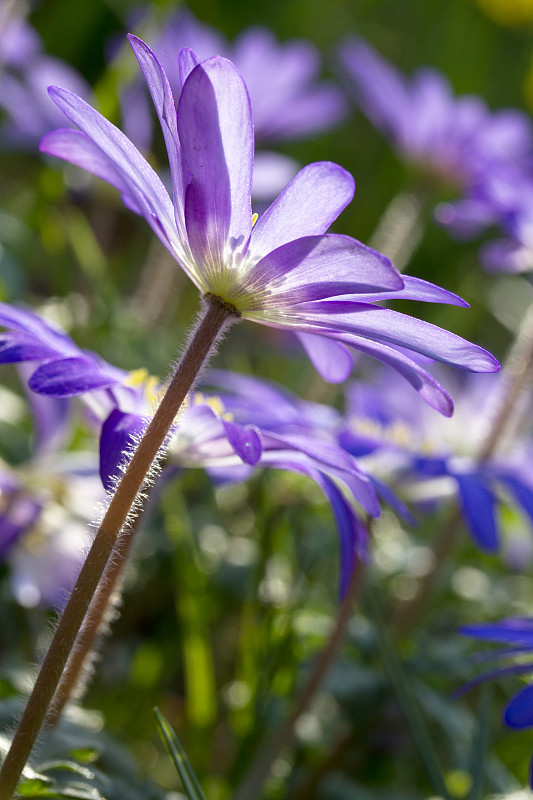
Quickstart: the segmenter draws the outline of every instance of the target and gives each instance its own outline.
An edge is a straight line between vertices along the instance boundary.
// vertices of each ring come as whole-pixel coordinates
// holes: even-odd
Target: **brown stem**
[[[93,597],[78,634],[59,683],[50,705],[44,724],[48,727],[56,726],[69,699],[79,697],[79,693],[85,688],[88,676],[92,669],[92,659],[98,638],[106,629],[111,617],[111,613],[118,601],[121,589],[121,581],[125,565],[132,547],[135,532],[138,528],[138,523],[141,517],[137,516],[126,530],[120,535],[102,576],[100,583]]]
[[[517,417],[517,409],[525,391],[531,384],[533,376],[533,303],[528,309],[522,321],[517,337],[509,352],[501,376],[501,393],[488,425],[488,430],[478,450],[477,461],[482,462],[490,458],[501,443],[511,424]],[[433,547],[433,565],[420,582],[415,597],[397,612],[395,619],[397,632],[402,636],[408,635],[412,630],[429,597],[435,580],[452,549],[458,533],[461,519],[460,511],[456,509],[442,530]]]
[[[44,721],[78,633],[119,535],[136,503],[153,463],[164,444],[178,412],[223,329],[237,315],[234,309],[209,295],[203,315],[183,355],[169,386],[144,435],[133,454],[112,498],[79,575],[78,579],[57,626],[56,631],[0,772],[0,800],[10,800]],[[128,536],[133,529],[126,527],[123,535]]]
[[[279,752],[291,742],[296,722],[309,705],[320,686],[337,654],[352,613],[353,602],[359,590],[361,569],[359,562],[354,570],[345,596],[339,608],[335,623],[327,644],[311,672],[289,715],[285,717],[264,742],[251,768],[235,794],[233,800],[249,800],[260,796],[262,788],[269,775],[273,763]]]

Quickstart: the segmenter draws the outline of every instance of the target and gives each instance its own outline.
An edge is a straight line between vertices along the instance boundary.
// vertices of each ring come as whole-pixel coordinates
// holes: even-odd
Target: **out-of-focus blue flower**
[[[533,673],[533,663],[530,656],[533,648],[533,619],[525,617],[514,617],[503,619],[495,622],[464,626],[459,630],[462,634],[479,640],[503,644],[503,648],[484,654],[484,658],[501,660],[513,657],[529,657],[508,666],[499,666],[470,681],[458,691],[462,694],[470,688],[485,681],[511,675],[524,675]],[[533,685],[527,685],[514,696],[503,710],[503,721],[510,727],[516,729],[525,729],[533,727]],[[533,758],[530,764],[530,784],[533,788]]]
[[[251,186],[253,162],[253,129],[250,103],[244,82],[232,63],[218,56],[202,62],[191,50],[181,50],[179,61],[183,83],[177,109],[165,72],[151,50],[136,37],[129,38],[147,82],[165,135],[173,182],[173,202],[154,171],[125,136],[79,97],[55,86],[49,91],[58,106],[81,130],[56,130],[44,138],[40,149],[81,166],[118,187],[127,206],[141,215],[204,296],[209,294],[228,304],[243,318],[304,335],[315,364],[325,364],[324,373],[329,372],[332,347],[341,352],[344,368],[349,346],[373,356],[399,371],[431,405],[449,416],[453,404],[446,393],[406,350],[470,371],[498,371],[499,365],[489,353],[440,328],[372,303],[397,298],[465,305],[460,298],[433,285],[413,278],[402,278],[387,258],[349,237],[325,232],[353,197],[354,179],[338,165],[323,161],[304,167],[258,220],[251,212]]]
[[[377,381],[351,386],[348,392],[348,412],[345,429],[339,433],[339,442],[358,459],[368,473],[393,484],[402,495],[418,503],[431,504],[454,495],[458,498],[465,523],[477,545],[488,552],[494,552],[501,546],[497,510],[502,499],[520,509],[533,526],[533,482],[531,478],[531,454],[523,442],[510,453],[491,457],[480,462],[478,458],[480,447],[487,433],[492,413],[497,404],[500,386],[489,383],[483,376],[471,377],[456,392],[456,406],[453,418],[449,420],[427,415],[425,407],[414,407],[401,382],[392,374],[381,374]]]
[[[297,472],[309,477],[324,491],[335,517],[341,543],[341,593],[345,591],[356,559],[367,556],[367,531],[355,509],[356,505],[372,516],[379,516],[380,509],[373,483],[350,455],[337,444],[327,431],[336,413],[313,404],[294,401],[289,393],[250,378],[213,372],[212,382],[224,389],[225,393],[213,396],[194,393],[169,446],[169,462],[175,466],[204,468],[218,478],[238,480],[246,478],[257,465]],[[0,338],[0,363],[27,363],[30,371],[28,383],[31,390],[47,399],[82,396],[90,418],[100,435],[100,474],[106,488],[112,488],[127,458],[127,453],[147,425],[161,392],[160,384],[143,370],[127,373],[110,366],[91,353],[79,350],[69,337],[30,312],[0,304],[0,324],[8,329]],[[264,399],[268,397],[272,402],[266,407]]]
[[[446,77],[436,70],[428,68],[419,69],[409,80],[385,60],[365,42],[352,37],[341,46],[340,54],[356,101],[371,121],[391,142],[403,159],[467,195],[483,182],[487,175],[508,165],[531,162],[533,140],[531,123],[525,114],[513,109],[491,112],[480,97],[473,95],[456,97]]]
[[[0,127],[0,134],[3,144],[11,148],[36,148],[39,139],[62,122],[62,117],[48,96],[47,87],[52,84],[62,86],[84,97],[90,96],[90,88],[76,70],[64,62],[45,54],[39,36],[26,20],[12,12],[0,27],[0,107],[7,117]]]

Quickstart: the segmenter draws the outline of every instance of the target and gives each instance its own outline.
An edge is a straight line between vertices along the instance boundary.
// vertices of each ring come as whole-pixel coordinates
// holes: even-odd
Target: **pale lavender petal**
[[[41,141],[40,150],[48,154],[64,159],[92,173],[97,177],[106,181],[119,190],[122,194],[124,201],[132,211],[141,215],[142,212],[133,195],[129,195],[129,189],[121,174],[115,167],[112,160],[108,158],[105,154],[86,134],[74,129],[58,129],[46,135]]]
[[[186,189],[185,212],[189,243],[198,264],[209,270],[210,266],[219,270],[221,264],[226,263],[226,249],[228,245],[232,251],[247,246],[252,225],[251,192],[253,161],[253,130],[250,104],[245,84],[233,64],[220,56],[203,62],[192,71],[184,85],[178,107],[178,128],[184,160],[184,168],[190,171],[190,182]]]
[[[322,336],[298,332],[297,335],[313,365],[325,381],[332,383],[341,383],[347,379],[353,369],[353,357],[348,348],[340,343]]]
[[[333,332],[350,333],[412,350],[433,359],[452,366],[474,372],[497,372],[500,367],[495,358],[485,350],[450,332],[429,323],[386,308],[378,308],[362,303],[345,303],[341,301],[319,301],[291,307],[286,315],[285,324],[295,326],[310,333],[327,330],[335,338],[341,338]]]
[[[355,183],[351,175],[340,166],[331,162],[316,162],[305,167],[296,175],[279,196],[258,220],[252,232],[250,247],[254,256],[261,257],[284,244],[302,237],[324,234],[330,226],[353,198]]]
[[[308,327],[307,332],[322,335],[354,348],[380,361],[393,368],[403,376],[424,399],[427,403],[445,416],[451,416],[453,412],[453,403],[449,395],[432,376],[428,373],[417,363],[398,350],[380,342],[374,342],[362,336],[341,332],[335,333],[325,328],[319,329]],[[276,327],[286,327],[282,325],[272,325]],[[299,334],[304,326],[299,326]]]
[[[180,82],[182,88],[193,69],[200,64],[202,59],[189,47],[185,47],[179,52],[178,61]],[[209,55],[215,55],[219,51],[212,51]]]
[[[116,171],[121,175],[124,184],[145,218],[158,237],[172,253],[181,253],[181,245],[177,234],[173,206],[167,191],[155,172],[125,135],[82,99],[68,91],[57,87],[49,87],[49,94],[63,113],[77,125],[112,162]],[[46,140],[43,148],[46,153]]]
[[[385,290],[401,290],[403,286],[402,278],[386,257],[350,237],[337,234],[327,234],[320,236],[306,236],[280,246],[256,263],[247,281],[247,290],[259,293],[264,286],[268,286],[268,294],[262,302],[262,308],[289,306],[307,301],[324,299],[346,294],[350,295]]]
[[[380,302],[390,300],[402,299],[415,300],[423,302],[433,302],[469,308],[469,304],[456,294],[436,285],[424,280],[407,275],[402,274],[402,279],[404,284],[404,288],[393,292],[383,292],[372,296],[372,298],[363,298],[375,302]]]
[[[142,71],[149,89],[163,132],[171,170],[176,223],[181,236],[185,235],[185,225],[183,213],[184,191],[184,181],[182,172],[181,151],[177,127],[177,117],[175,101],[165,71],[150,48],[141,40],[137,37],[129,34],[128,38]]]

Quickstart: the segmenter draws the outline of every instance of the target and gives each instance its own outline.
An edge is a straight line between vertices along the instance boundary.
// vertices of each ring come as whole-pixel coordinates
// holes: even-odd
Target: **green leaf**
[[[161,736],[170,754],[183,785],[185,791],[190,800],[206,800],[205,796],[183,749],[175,733],[165,718],[156,707],[154,711],[157,721],[157,725]]]

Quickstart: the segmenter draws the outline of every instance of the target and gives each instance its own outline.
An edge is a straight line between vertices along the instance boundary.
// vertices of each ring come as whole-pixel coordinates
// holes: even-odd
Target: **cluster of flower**
[[[0,56],[5,66],[0,83],[0,104],[8,114],[3,136],[13,139],[14,128],[42,138],[41,151],[82,167],[118,189],[127,208],[140,215],[205,298],[217,298],[236,316],[297,335],[317,369],[326,380],[345,381],[352,370],[352,350],[371,356],[396,372],[378,373],[375,382],[349,386],[347,414],[296,399],[285,390],[254,378],[214,371],[207,376],[208,393],[193,395],[169,445],[168,465],[203,468],[220,480],[241,480],[261,465],[305,474],[321,488],[330,503],[341,541],[340,592],[345,593],[357,559],[368,558],[367,516],[379,516],[381,500],[410,522],[412,514],[399,496],[425,483],[424,508],[440,499],[442,487],[458,496],[466,524],[478,546],[491,553],[499,548],[496,507],[505,494],[533,521],[533,484],[530,477],[530,442],[506,459],[491,456],[481,461],[472,436],[468,452],[458,451],[453,432],[483,418],[481,408],[500,390],[472,378],[460,386],[456,428],[436,425],[433,408],[448,418],[454,409],[451,398],[425,366],[433,360],[470,372],[496,372],[499,365],[489,353],[452,333],[379,304],[402,299],[466,306],[455,294],[418,278],[401,275],[386,257],[348,236],[326,232],[354,195],[353,177],[335,163],[317,162],[299,170],[284,157],[265,153],[255,162],[263,179],[254,188],[263,201],[281,181],[286,187],[259,218],[251,212],[254,142],[261,146],[312,133],[339,122],[346,113],[346,99],[337,86],[317,82],[318,54],[304,41],[280,46],[266,29],[248,30],[232,46],[181,11],[150,49],[139,37],[129,37],[161,124],[168,154],[172,197],[131,139],[147,150],[152,134],[145,89],[136,81],[124,89],[123,119],[129,138],[81,98],[90,91],[68,72],[49,79],[56,63],[44,56],[34,34],[19,19],[0,37]],[[26,605],[57,603],[80,565],[72,544],[84,539],[89,508],[70,509],[63,488],[73,491],[80,476],[91,486],[90,501],[115,489],[127,453],[143,434],[160,394],[160,383],[142,371],[130,375],[77,346],[67,335],[27,310],[0,305],[0,363],[24,363],[38,434],[31,462],[15,470],[3,465],[0,477],[0,555],[9,561],[16,595]],[[526,116],[511,110],[491,113],[477,97],[454,98],[447,81],[434,70],[420,70],[410,84],[361,40],[348,40],[339,51],[356,101],[373,123],[389,137],[402,159],[461,193],[457,201],[436,207],[436,218],[463,236],[499,224],[508,238],[484,246],[483,260],[488,267],[517,272],[532,267],[531,215],[533,134]],[[66,407],[78,395],[84,402],[86,422],[99,438],[100,467],[64,456]],[[531,640],[530,624],[505,621],[499,626],[469,632],[526,646]],[[48,131],[57,123],[34,80],[62,83],[48,90],[55,105],[77,127]],[[34,545],[38,531],[47,534],[50,569],[42,570],[42,551]],[[413,402],[409,383],[432,408],[431,423]],[[507,712],[508,723],[524,725],[524,711],[515,716],[516,699]],[[170,480],[175,471],[163,469],[160,481]],[[36,489],[36,474],[45,477]]]

